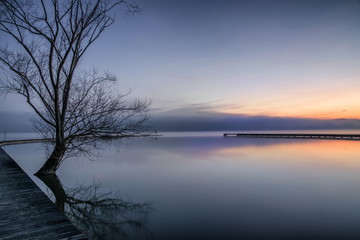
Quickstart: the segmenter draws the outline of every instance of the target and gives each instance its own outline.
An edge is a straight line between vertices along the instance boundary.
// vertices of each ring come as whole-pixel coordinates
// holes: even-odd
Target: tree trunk
[[[65,145],[62,140],[57,140],[53,151],[48,159],[40,169],[35,175],[37,176],[44,175],[55,174],[55,173],[59,166],[61,162],[61,160],[64,154],[66,149]]]
[[[42,175],[38,176],[39,179],[44,182],[47,187],[51,190],[55,197],[55,203],[59,210],[61,210],[63,213],[65,209],[65,204],[67,200],[67,196],[61,183],[57,176],[54,174],[50,175]]]

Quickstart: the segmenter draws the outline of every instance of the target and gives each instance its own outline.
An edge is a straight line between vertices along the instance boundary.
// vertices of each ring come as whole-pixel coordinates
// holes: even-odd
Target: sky
[[[261,128],[266,122],[281,126],[283,121],[292,122],[288,128],[297,128],[299,121],[317,123],[318,128],[324,128],[328,122],[343,120],[341,127],[360,128],[360,123],[353,124],[360,116],[360,0],[257,0],[239,1],[225,0],[221,1],[181,0],[136,0],[142,12],[135,14],[125,14],[123,9],[116,9],[116,21],[94,44],[87,53],[81,63],[82,67],[94,67],[114,73],[118,78],[118,92],[132,91],[131,96],[153,101],[150,113],[160,129],[162,124],[177,125],[170,129],[196,129],[195,125],[185,128],[195,119],[201,122],[218,121],[218,125],[238,121],[241,129],[241,120],[263,119],[251,127],[255,129]],[[14,115],[29,111],[24,100],[14,96],[8,96],[5,100],[0,99],[0,114]]]

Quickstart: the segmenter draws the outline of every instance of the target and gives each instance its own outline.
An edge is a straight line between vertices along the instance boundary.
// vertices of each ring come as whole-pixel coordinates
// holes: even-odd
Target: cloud
[[[172,112],[170,111],[165,114],[154,114],[152,118],[152,123],[155,129],[159,131],[237,131],[244,130],[248,131],[267,130],[300,130],[335,129],[360,129],[360,119],[324,119],[300,118],[280,117],[260,116],[238,115],[227,114],[212,112],[196,112],[196,114],[190,114],[191,112],[186,112],[186,114],[182,115],[174,110],[175,114],[168,114]],[[185,111],[184,107],[181,111]]]
[[[152,110],[150,124],[154,130],[161,131],[242,131],[279,130],[300,130],[335,129],[360,129],[360,119],[323,119],[301,118],[279,117],[261,116],[239,115],[220,113],[215,111],[221,107],[230,107],[218,101],[208,102],[179,106],[170,110],[166,110],[159,108]],[[7,132],[33,132],[33,128],[29,118],[29,114],[16,112],[4,111],[0,111],[0,133]]]
[[[184,115],[188,116],[192,116],[197,115],[204,116],[208,114],[212,114],[218,112],[220,108],[221,110],[227,109],[240,109],[243,107],[242,106],[234,104],[228,104],[222,103],[222,100],[215,100],[213,101],[203,102],[191,104],[181,105],[176,106],[171,108],[172,109],[166,108],[167,109],[161,108],[153,108],[152,107],[151,112],[156,115],[184,116]]]

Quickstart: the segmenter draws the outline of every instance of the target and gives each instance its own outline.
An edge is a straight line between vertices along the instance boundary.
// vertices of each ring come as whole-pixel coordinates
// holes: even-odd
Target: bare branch
[[[24,96],[27,102],[37,115],[40,121],[34,121],[36,129],[40,130],[44,135],[49,135],[56,140],[55,147],[47,162],[43,172],[54,172],[58,167],[65,150],[69,146],[81,145],[86,142],[92,137],[107,134],[127,135],[140,132],[144,130],[142,126],[147,118],[146,113],[149,103],[145,101],[134,100],[130,101],[125,99],[126,95],[121,95],[108,90],[114,79],[109,73],[102,76],[95,71],[89,72],[79,70],[79,63],[87,50],[106,29],[113,24],[112,10],[118,6],[122,6],[130,12],[136,12],[138,8],[123,0],[64,0],[60,1],[28,0],[1,0],[0,5],[0,30],[12,39],[15,45],[12,50],[4,46],[0,46],[0,65],[7,76],[0,81],[0,89],[5,92],[14,92]],[[77,138],[83,139],[72,143]]]

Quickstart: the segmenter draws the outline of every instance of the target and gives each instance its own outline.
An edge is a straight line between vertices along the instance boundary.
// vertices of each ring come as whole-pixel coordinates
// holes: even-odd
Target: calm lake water
[[[38,170],[46,158],[41,144],[32,144],[9,146],[4,148],[48,195],[58,204],[63,201],[68,217],[91,238],[97,239],[198,239],[203,236],[209,239],[237,239],[244,236],[248,239],[257,238],[266,239],[273,238],[306,239],[312,238],[360,239],[360,141],[330,140],[262,139],[250,138],[222,137],[221,133],[164,133],[164,137],[152,138],[136,138],[123,141],[117,141],[88,159],[81,157],[65,159],[58,172],[58,177],[67,196],[62,201],[59,192],[56,198],[41,180],[32,175]]]

